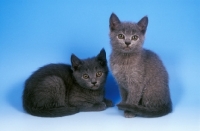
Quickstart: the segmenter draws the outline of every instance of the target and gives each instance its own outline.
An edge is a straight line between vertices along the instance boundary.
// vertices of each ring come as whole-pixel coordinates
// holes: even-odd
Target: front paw
[[[104,99],[104,101],[107,107],[113,107],[114,105],[112,101],[107,99]]]
[[[106,103],[102,102],[101,103],[97,103],[93,105],[93,109],[94,107],[96,111],[101,111],[106,109]]]

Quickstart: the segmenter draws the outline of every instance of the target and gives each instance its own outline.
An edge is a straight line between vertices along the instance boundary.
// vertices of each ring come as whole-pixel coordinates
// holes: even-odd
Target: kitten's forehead
[[[119,28],[119,31],[121,31],[126,34],[134,34],[140,32],[138,25],[136,23],[128,22],[125,22],[121,23],[121,24]]]
[[[89,71],[94,71],[98,69],[102,68],[99,63],[95,58],[91,58],[87,59],[83,61],[82,70],[84,70],[88,72]]]

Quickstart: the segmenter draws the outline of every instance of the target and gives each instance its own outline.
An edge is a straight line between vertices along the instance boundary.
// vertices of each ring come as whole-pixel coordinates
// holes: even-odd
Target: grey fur
[[[69,115],[77,113],[81,111],[100,111],[104,110],[108,107],[114,106],[113,105],[112,101],[105,99],[105,85],[108,72],[107,62],[106,57],[106,53],[103,48],[100,53],[95,57],[81,60],[72,53],[71,60],[72,65],[60,64],[50,64],[42,67],[33,73],[26,81],[24,90],[23,95],[23,106],[26,111],[31,114],[36,116],[49,117],[55,117]]]
[[[148,23],[148,17],[146,16],[141,19],[138,23],[126,22],[121,22],[117,16],[113,13],[110,17],[110,40],[112,48],[112,52],[110,56],[110,64],[111,70],[119,86],[120,91],[122,100],[118,107],[119,109],[124,110],[125,117],[133,117],[137,115],[145,117],[154,117],[161,116],[167,114],[172,111],[172,106],[168,84],[168,74],[162,62],[156,54],[149,50],[144,49],[143,46],[146,31]]]

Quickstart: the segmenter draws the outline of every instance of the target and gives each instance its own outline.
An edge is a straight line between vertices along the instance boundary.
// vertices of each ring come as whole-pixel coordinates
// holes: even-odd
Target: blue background
[[[200,77],[200,42],[199,38],[200,30],[200,2],[197,0],[170,0],[166,1],[144,0],[125,0],[121,1],[113,0],[103,0],[99,1],[89,0],[82,1],[78,0],[69,1],[69,0],[11,0],[0,0],[0,131],[30,131],[43,130],[76,131],[103,131],[129,131],[136,130],[145,131],[149,130],[156,131],[170,131],[174,130],[189,131],[200,131]],[[144,118],[138,117],[129,119],[123,118],[123,112],[114,107],[101,112],[83,112],[70,116],[55,118],[44,118],[32,116],[24,112],[21,99],[24,82],[30,75],[34,71],[45,64],[54,63],[70,63],[70,56],[73,52],[80,58],[85,58],[97,55],[102,48],[106,49],[108,59],[111,52],[111,47],[109,43],[109,16],[114,11],[122,21],[132,21],[136,22],[146,15],[149,17],[149,22],[144,47],[156,52],[162,59],[168,71],[170,78],[170,87],[174,110],[171,114],[157,118]],[[106,96],[111,99],[117,104],[120,100],[118,88],[111,74],[109,75],[106,87],[107,91]]]

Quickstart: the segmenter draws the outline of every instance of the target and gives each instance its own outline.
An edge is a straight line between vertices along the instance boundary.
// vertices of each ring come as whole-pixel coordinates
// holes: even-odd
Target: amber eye
[[[96,73],[96,76],[99,77],[102,75],[102,72],[100,71]]]
[[[118,38],[120,39],[124,39],[126,37],[122,34],[118,34]]]
[[[138,40],[139,37],[137,35],[133,35],[135,36],[132,36],[132,40],[136,40],[134,41]]]
[[[84,79],[88,79],[89,77],[89,75],[85,74],[82,76]]]

